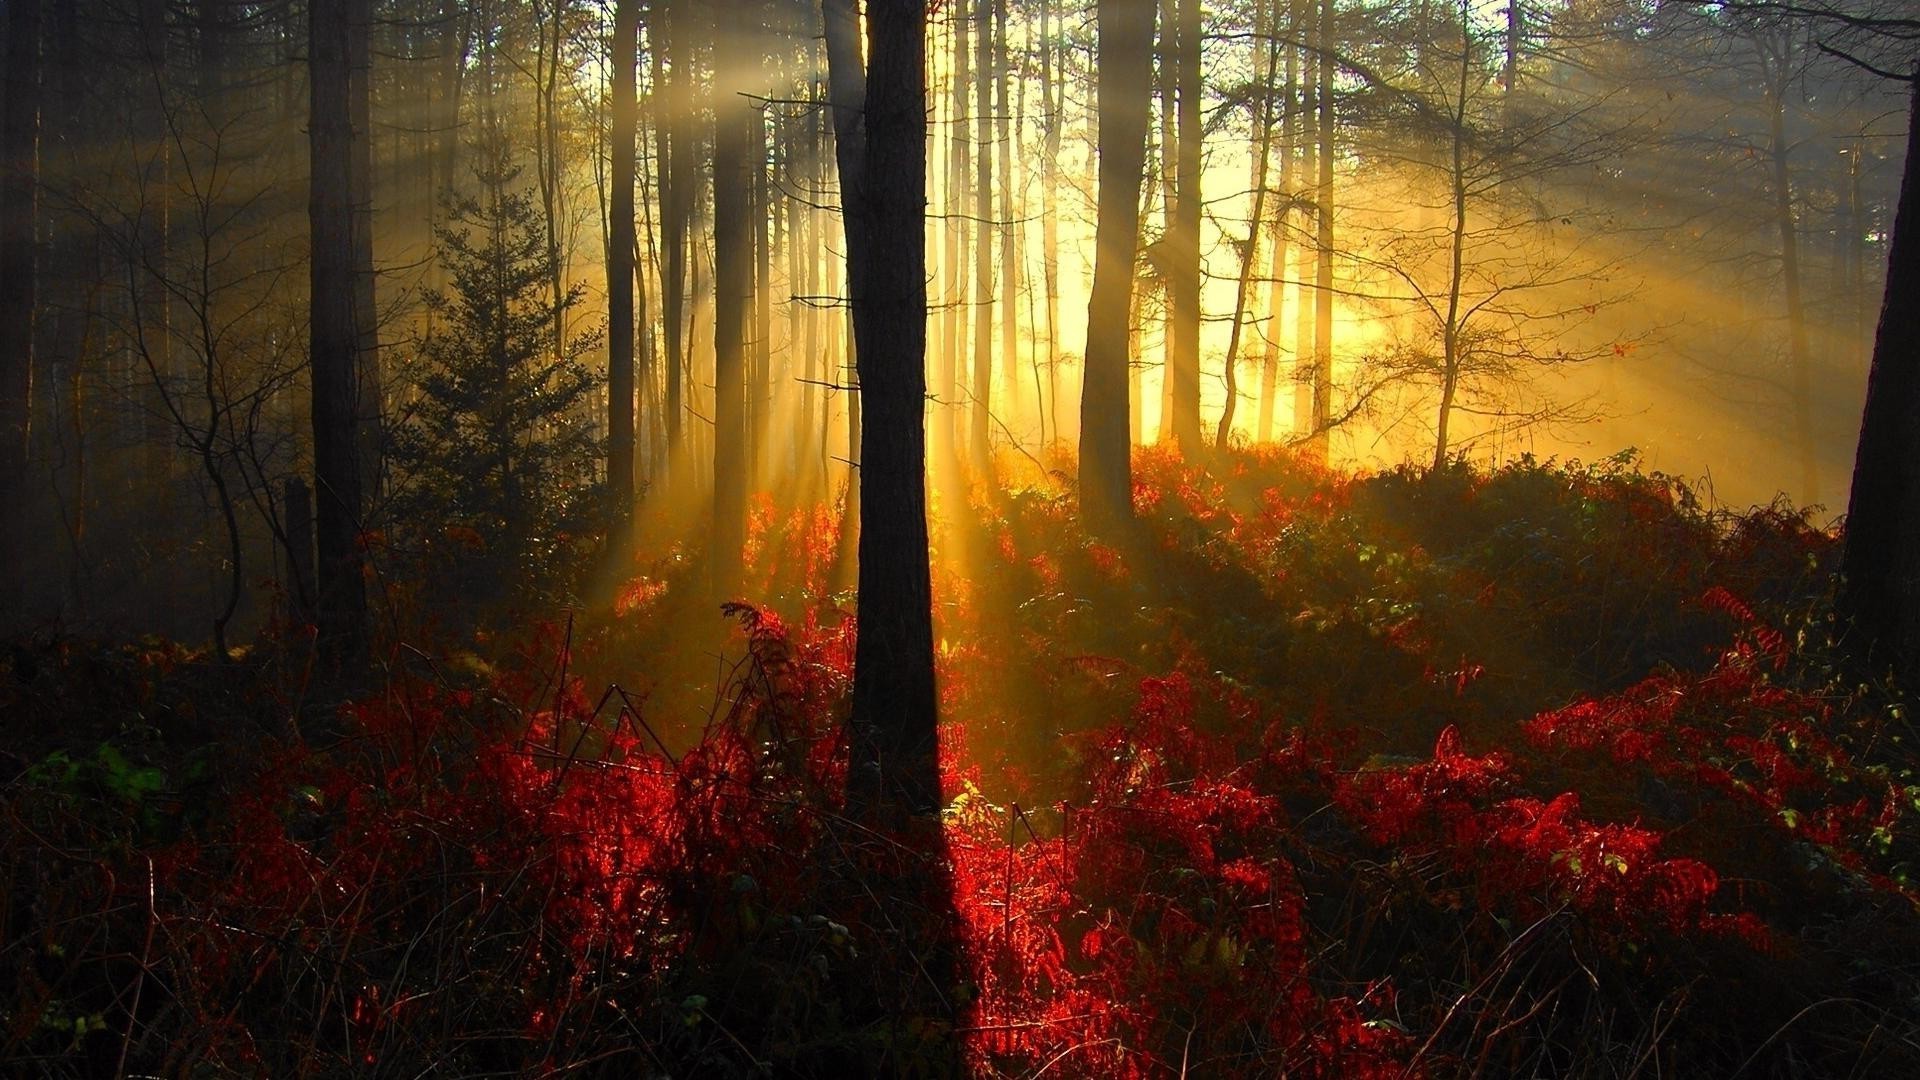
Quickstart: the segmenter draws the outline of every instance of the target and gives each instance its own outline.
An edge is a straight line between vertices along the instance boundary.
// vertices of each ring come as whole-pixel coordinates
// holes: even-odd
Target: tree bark
[[[1913,86],[1904,172],[1890,241],[1884,300],[1879,319],[1848,506],[1839,610],[1852,623],[1851,638],[1857,652],[1877,664],[1891,668],[1912,687],[1920,677],[1920,425],[1913,419],[1920,414],[1920,78]]]
[[[718,66],[714,99],[714,198],[713,221],[714,265],[714,459],[712,558],[712,585],[715,596],[727,597],[740,583],[745,536],[749,431],[746,419],[745,333],[753,287],[750,155],[755,141],[756,110],[744,95],[751,87],[742,77],[740,56]],[[724,14],[731,30],[716,28],[715,47],[723,52],[750,16],[747,0],[735,0]]]
[[[1201,190],[1203,130],[1201,112],[1201,24],[1199,0],[1177,0],[1177,169],[1174,183],[1175,213],[1168,243],[1170,316],[1168,362],[1171,382],[1172,434],[1182,454],[1198,454],[1203,448],[1200,420],[1200,382],[1201,268],[1200,264]]]
[[[1316,96],[1318,147],[1317,151],[1316,266],[1315,342],[1312,381],[1312,434],[1309,451],[1323,463],[1328,457],[1328,429],[1331,421],[1334,221],[1333,216],[1334,161],[1333,156],[1334,122],[1332,103],[1332,65],[1325,57],[1332,30],[1333,0],[1321,0],[1316,35],[1323,58],[1319,63]]]
[[[366,646],[367,608],[360,540],[362,497],[358,442],[357,355],[359,339],[355,316],[353,226],[353,132],[350,104],[349,25],[352,0],[311,0],[309,11],[310,113],[310,350],[316,507],[316,547],[319,587],[316,611],[322,649],[332,662],[349,665],[362,657]]]
[[[1,540],[0,558],[4,558],[10,587],[21,570],[26,469],[30,446],[34,365],[34,322],[37,293],[36,225],[38,202],[41,77],[41,0],[11,0],[7,6],[6,96],[0,122],[0,493]]]
[[[862,501],[854,692],[851,719],[855,751],[851,798],[883,798],[916,815],[932,814],[939,806],[937,727],[925,486],[925,355],[927,318],[925,272],[926,93],[925,76],[926,5],[919,0],[869,0],[869,64],[859,121],[841,92],[858,80],[858,55],[850,0],[826,0],[829,60],[834,84],[843,208],[849,224],[848,273],[862,397]]]
[[[616,0],[611,52],[611,146],[607,278],[609,325],[608,431],[607,468],[611,536],[622,537],[632,518],[635,471],[634,349],[635,345],[634,276],[637,107],[636,94],[636,40],[639,0]]]
[[[1100,0],[1098,7],[1098,79],[1099,175],[1095,264],[1090,295],[1080,419],[1080,495],[1082,516],[1091,528],[1115,532],[1131,519],[1130,416],[1131,316],[1140,221],[1140,189],[1144,170],[1152,84],[1153,0]]]

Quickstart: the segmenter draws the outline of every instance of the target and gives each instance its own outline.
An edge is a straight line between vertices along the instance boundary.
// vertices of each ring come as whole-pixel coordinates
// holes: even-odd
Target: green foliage
[[[434,230],[450,286],[426,297],[434,321],[413,362],[417,396],[393,434],[393,459],[404,482],[396,502],[397,520],[431,539],[457,538],[486,551],[489,559],[462,558],[465,584],[487,594],[508,567],[534,582],[549,577],[566,538],[584,527],[598,489],[596,470],[605,450],[591,410],[602,378],[581,362],[600,340],[600,330],[563,338],[563,326],[583,295],[579,285],[556,295],[557,263],[540,209],[516,183],[520,171],[503,139],[484,135],[474,149],[476,194],[449,192],[442,198],[447,221]]]

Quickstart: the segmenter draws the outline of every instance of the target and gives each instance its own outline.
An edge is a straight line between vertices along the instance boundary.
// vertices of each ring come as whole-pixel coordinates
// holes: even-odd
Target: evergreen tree
[[[539,579],[548,578],[566,537],[587,527],[595,510],[597,465],[605,449],[593,415],[594,393],[604,380],[581,361],[599,343],[599,330],[556,344],[557,317],[581,301],[578,285],[556,299],[551,288],[554,257],[542,217],[530,195],[515,186],[519,173],[505,139],[494,134],[473,148],[477,195],[448,192],[435,236],[450,286],[425,300],[436,316],[434,332],[420,345],[414,382],[419,395],[394,437],[394,458],[406,485],[397,502],[403,520],[432,530],[468,529],[494,558],[466,562],[482,570],[476,581],[494,580],[499,561],[513,562]]]

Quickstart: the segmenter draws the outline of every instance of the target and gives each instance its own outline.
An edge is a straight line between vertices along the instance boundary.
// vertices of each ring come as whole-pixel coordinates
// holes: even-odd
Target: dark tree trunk
[[[357,451],[363,499],[377,500],[384,449],[383,376],[380,363],[373,249],[372,127],[371,122],[372,0],[351,0],[349,16],[349,105],[352,128],[351,165],[353,306],[357,344],[356,369]]]
[[[607,465],[611,536],[617,540],[623,536],[632,515],[635,471],[634,353],[635,337],[634,286],[637,105],[635,97],[638,0],[618,0],[615,9],[611,47],[611,147],[607,276],[609,324],[608,433]]]
[[[855,750],[852,798],[859,800],[887,799],[913,814],[933,813],[940,802],[925,482],[926,297],[925,264],[926,99],[925,70],[926,5],[919,0],[869,0],[869,71],[864,95],[854,90],[860,68],[850,0],[829,0],[825,6],[843,206],[848,225],[849,285],[863,403],[858,618],[852,722]]]
[[[1851,487],[1843,559],[1844,583],[1840,598],[1841,612],[1850,619],[1858,651],[1880,665],[1892,667],[1912,687],[1920,677],[1920,424],[1914,421],[1920,413],[1920,81],[1916,81],[1910,116],[1905,166],[1890,244],[1884,300],[1879,321]]]
[[[755,141],[756,112],[743,93],[747,88],[736,57],[734,65],[721,65],[714,96],[714,195],[713,218],[714,268],[714,470],[712,552],[712,584],[715,595],[724,597],[739,586],[745,537],[749,435],[746,414],[745,328],[751,300],[754,255],[750,216],[751,190],[750,157]],[[715,49],[725,49],[748,18],[748,3],[737,0],[726,10],[727,27],[716,29]]]
[[[357,359],[358,337],[355,314],[352,181],[353,141],[350,106],[349,27],[351,0],[312,0],[309,10],[310,114],[310,342],[318,579],[317,619],[323,649],[334,662],[351,663],[362,655],[366,646],[367,606],[359,541],[362,497],[358,445]]]
[[[1095,264],[1090,296],[1080,421],[1080,497],[1083,518],[1095,529],[1114,527],[1131,519],[1130,424],[1131,313],[1140,221],[1140,189],[1144,170],[1152,84],[1153,0],[1100,0],[1098,7],[1098,113],[1099,175]]]
[[[32,407],[34,318],[37,287],[36,232],[40,111],[40,0],[11,0],[7,6],[7,45],[4,114],[0,118],[0,520],[0,558],[5,560],[6,587],[0,591],[0,605],[10,613],[18,612],[18,580],[22,570],[23,522]]]
[[[666,122],[660,137],[661,177],[662,311],[665,375],[665,414],[667,466],[671,477],[682,452],[683,376],[690,363],[687,341],[687,285],[690,223],[693,215],[694,163],[695,142],[687,113],[692,104],[693,26],[687,0],[661,0],[659,17],[669,63],[666,84],[657,90],[665,99]]]

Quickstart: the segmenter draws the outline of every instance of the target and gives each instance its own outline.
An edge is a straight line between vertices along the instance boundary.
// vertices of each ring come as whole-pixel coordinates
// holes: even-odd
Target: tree
[[[1174,27],[1162,27],[1163,38],[1171,38],[1177,101],[1176,171],[1173,181],[1173,214],[1166,242],[1168,267],[1166,275],[1170,314],[1165,375],[1171,384],[1172,436],[1183,454],[1196,454],[1201,450],[1200,397],[1201,258],[1200,247],[1203,132],[1201,112],[1201,24],[1199,0],[1177,0]]]
[[[514,567],[538,580],[561,568],[559,536],[581,529],[595,510],[591,480],[603,449],[585,413],[601,380],[581,362],[599,341],[596,333],[555,341],[560,315],[578,305],[584,292],[577,283],[556,301],[550,293],[553,253],[539,209],[514,184],[519,171],[503,136],[485,129],[473,150],[478,196],[448,192],[436,237],[451,283],[448,291],[430,294],[426,301],[440,317],[436,332],[422,344],[414,380],[419,396],[393,433],[394,458],[405,482],[395,500],[404,511],[401,521],[472,530],[492,556],[465,584],[485,594],[501,580],[500,567]]]
[[[1152,83],[1153,0],[1100,0],[1098,7],[1098,73],[1099,177],[1095,264],[1088,310],[1087,341],[1081,401],[1079,486],[1083,518],[1098,529],[1131,520],[1129,403],[1130,329],[1140,225],[1140,191],[1144,169]]]
[[[932,813],[939,805],[937,718],[926,507],[925,349],[927,313],[925,271],[926,94],[925,83],[926,5],[920,0],[869,0],[867,66],[863,81],[853,0],[828,0],[823,4],[843,207],[848,239],[848,277],[863,414],[861,430],[861,489],[856,651],[851,726],[855,757],[851,797],[864,801],[888,800],[913,815]]]
[[[362,491],[359,442],[358,355],[360,337],[356,323],[352,129],[349,86],[349,0],[312,0],[309,10],[310,276],[310,349],[318,595],[316,610],[322,648],[337,662],[352,662],[365,650],[367,636],[367,606],[361,546]]]
[[[611,48],[611,135],[612,139],[607,266],[609,346],[607,465],[610,525],[615,540],[623,536],[632,516],[635,472],[634,355],[635,321],[633,295],[636,242],[634,205],[637,125],[636,80],[636,40],[639,0],[616,0]]]
[[[7,6],[6,96],[0,120],[0,513],[9,520],[0,526],[0,558],[7,559],[9,580],[21,564],[20,550],[30,427],[34,357],[33,344],[37,278],[35,235],[38,184],[40,79],[40,0],[10,0]],[[10,583],[0,599],[12,600]]]
[[[746,421],[746,330],[753,290],[753,241],[750,223],[752,151],[757,142],[758,111],[746,95],[753,87],[744,77],[752,44],[743,31],[750,14],[745,0],[736,0],[727,10],[727,26],[716,27],[715,44],[732,54],[717,70],[714,103],[714,159],[713,241],[714,251],[714,469],[712,549],[712,590],[719,596],[738,586],[745,543],[750,429]]]

